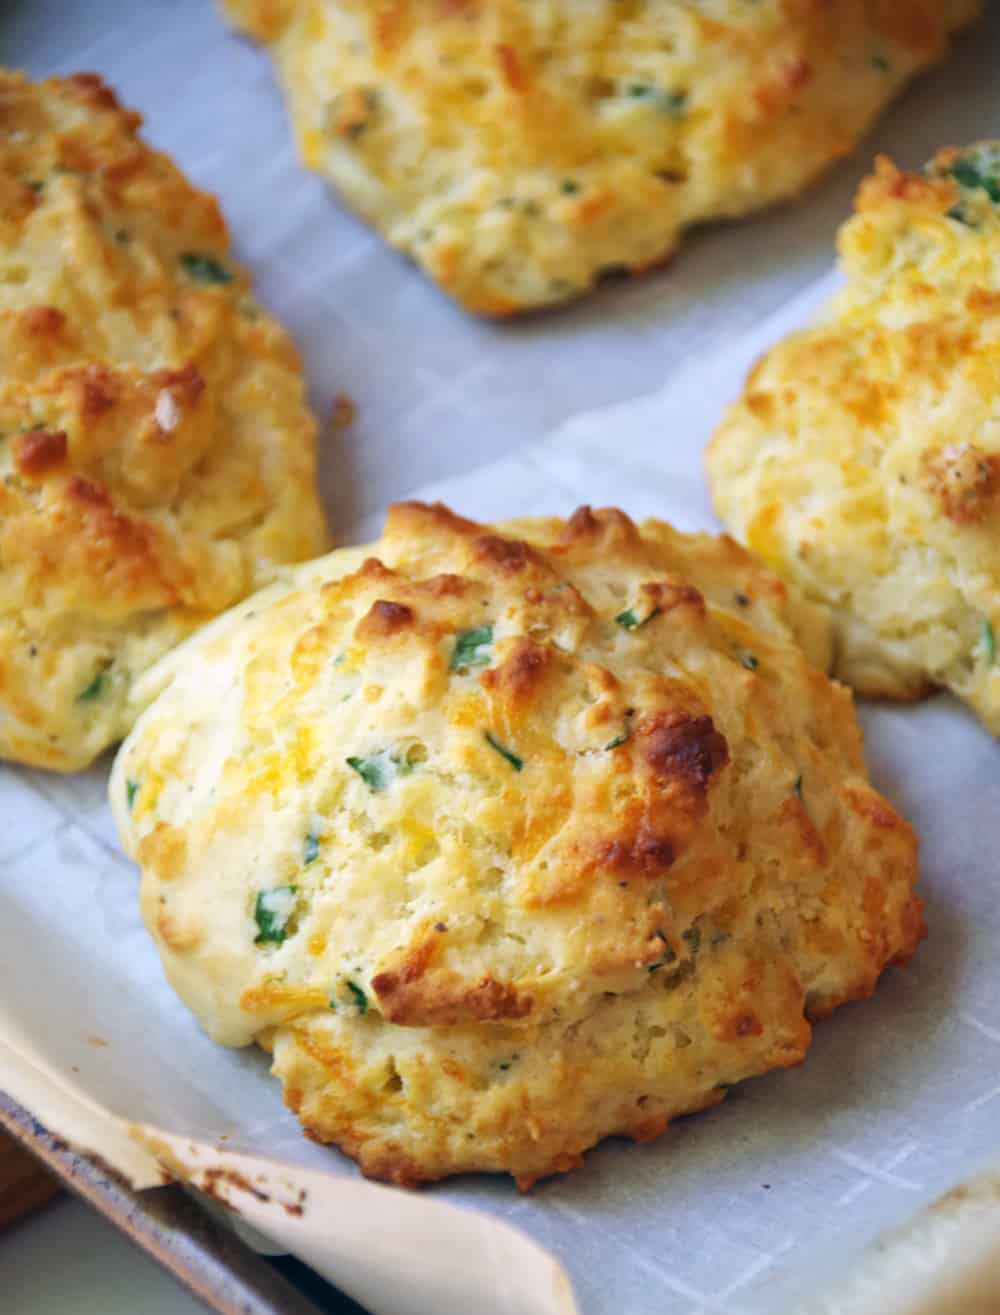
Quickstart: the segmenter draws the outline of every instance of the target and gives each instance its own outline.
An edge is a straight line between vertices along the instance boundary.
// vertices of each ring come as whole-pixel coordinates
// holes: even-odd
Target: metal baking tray
[[[94,1158],[78,1152],[56,1136],[15,1101],[0,1090],[0,1126],[44,1164],[72,1192],[93,1207],[210,1310],[222,1315],[367,1315],[366,1311],[292,1256],[263,1257],[241,1240],[224,1222],[211,1216],[191,1192],[177,1184],[136,1192],[114,1172]]]

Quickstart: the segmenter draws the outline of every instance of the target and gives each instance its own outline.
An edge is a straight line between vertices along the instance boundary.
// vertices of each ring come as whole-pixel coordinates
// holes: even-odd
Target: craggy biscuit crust
[[[464,520],[442,507],[410,503],[392,508],[382,540],[299,567],[288,582],[218,620],[149,675],[146,698],[161,690],[120,752],[110,788],[124,847],[142,864],[142,908],[171,982],[214,1038],[231,1045],[261,1041],[309,1135],[341,1145],[372,1175],[408,1183],[472,1169],[509,1170],[523,1183],[575,1165],[586,1148],[611,1133],[652,1138],[676,1115],[719,1101],[724,1085],[803,1058],[813,1018],[872,990],[885,964],[909,956],[922,932],[913,831],[868,784],[850,696],[804,656],[829,661],[828,624],[730,539],[679,534],[659,521],[636,525],[616,510],[490,527]]]
[[[668,257],[691,223],[743,214],[796,193],[831,162],[849,152],[883,106],[917,71],[945,55],[949,33],[974,18],[978,0],[639,0],[357,0],[222,0],[234,23],[268,46],[287,95],[299,152],[307,165],[329,177],[349,203],[471,311],[502,315],[565,301],[585,293],[606,270],[642,270]]]
[[[722,519],[774,568],[834,610],[837,635],[835,673],[862,693],[910,700],[942,685],[967,700],[994,734],[1000,733],[1000,678],[996,641],[1000,625],[1000,144],[943,150],[922,175],[902,172],[884,157],[859,192],[856,215],[842,229],[839,248],[847,285],[815,327],[781,342],[754,370],[710,446],[708,465],[715,504]]]
[[[140,116],[119,107],[112,92],[91,74],[33,84],[20,75],[0,72],[0,756],[60,770],[80,768],[127,731],[134,714],[128,698],[133,679],[196,626],[266,582],[278,563],[303,560],[328,543],[314,486],[315,425],[306,407],[298,359],[287,335],[253,301],[246,276],[229,260],[227,231],[214,198],[193,188],[166,157],[150,149],[138,135]]]

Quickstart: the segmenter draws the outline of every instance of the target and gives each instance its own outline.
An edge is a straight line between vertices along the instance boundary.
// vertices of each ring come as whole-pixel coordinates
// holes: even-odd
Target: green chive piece
[[[996,642],[995,633],[992,625],[989,620],[984,620],[982,624],[981,637],[981,641],[987,664],[994,665],[996,660]]]
[[[259,931],[254,943],[258,945],[268,943],[280,944],[286,939],[288,925],[294,913],[298,888],[293,885],[286,885],[259,892],[255,904],[254,915]]]
[[[793,792],[795,796],[801,800],[803,796],[802,786],[803,780],[802,775],[799,775],[796,779],[793,785]]]
[[[993,202],[1000,203],[1000,174],[987,173],[985,161],[981,164],[968,157],[958,159],[951,171],[952,177],[963,187],[969,190],[984,190]]]
[[[876,54],[872,56],[870,61],[872,66],[879,71],[887,74],[890,70],[890,61],[883,55]]]
[[[357,773],[373,792],[381,792],[391,784],[401,772],[401,765],[386,750],[366,756],[354,756],[346,758],[346,763]]]
[[[77,703],[88,703],[93,702],[100,698],[105,691],[106,675],[105,670],[97,673],[84,689],[77,696]]]
[[[140,788],[140,784],[138,781],[128,780],[126,783],[126,800],[129,811],[131,811]]]
[[[609,751],[617,748],[629,741],[631,733],[630,728],[626,723],[623,732],[613,739],[605,746],[605,750]]]
[[[759,664],[757,657],[752,653],[748,651],[744,651],[739,654],[739,661],[745,668],[751,671],[757,671]]]
[[[661,959],[649,966],[647,971],[651,973],[674,962],[677,957],[665,934],[661,931],[657,931],[656,936],[664,943],[664,951]]]
[[[233,280],[233,275],[225,266],[212,256],[206,254],[193,252],[185,252],[180,255],[180,262],[186,273],[196,281],[206,284],[214,284],[218,285],[227,284]]]
[[[739,607],[744,608],[749,606],[750,600],[748,596],[741,592],[737,592],[734,597],[736,603]]]
[[[662,609],[657,607],[652,610],[648,615],[640,619],[636,614],[634,610],[630,608],[620,613],[615,617],[615,621],[626,630],[635,630],[644,626],[661,613]]]
[[[672,115],[680,115],[686,107],[688,99],[687,91],[664,91],[652,85],[639,83],[628,84],[626,94],[630,99],[646,101],[653,105],[661,112]]]
[[[689,947],[693,955],[700,948],[701,940],[701,931],[697,926],[693,926],[686,929],[682,934],[682,939]]]
[[[520,772],[524,765],[523,760],[510,750],[501,744],[489,731],[485,731],[484,736],[489,745],[503,758],[508,762],[515,771]]]
[[[493,643],[494,629],[492,625],[486,625],[461,631],[457,634],[449,666],[449,670],[456,671],[472,667],[489,665],[491,658],[490,650]]]
[[[314,863],[318,857],[319,853],[319,838],[311,832],[306,835],[304,844],[303,857],[303,866],[307,867]]]
[[[1000,204],[1000,148],[993,144],[986,144],[970,148],[962,154],[948,167],[940,170],[932,161],[928,171],[933,175],[951,177],[966,193],[957,205],[948,212],[948,217],[972,228],[977,227],[977,216],[974,196],[967,194],[981,192],[994,204]]]
[[[348,980],[345,984],[352,994],[357,1005],[360,1015],[363,1016],[367,1013],[368,1003],[366,993],[352,981]]]
[[[572,195],[578,193],[580,189],[579,183],[573,179],[564,179],[561,185],[561,190],[564,195]]]

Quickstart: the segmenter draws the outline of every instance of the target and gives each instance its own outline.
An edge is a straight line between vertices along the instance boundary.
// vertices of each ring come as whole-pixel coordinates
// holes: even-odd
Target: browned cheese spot
[[[677,781],[694,793],[705,793],[711,778],[729,762],[728,746],[724,737],[716,729],[709,715],[693,715],[672,711],[641,718],[634,732],[641,752],[653,775],[661,782]]]
[[[496,568],[501,575],[515,575],[531,566],[546,568],[546,564],[541,556],[526,543],[518,540],[508,540],[496,535],[483,535],[474,542],[474,551],[477,562]]]
[[[205,389],[205,381],[197,367],[191,362],[183,367],[175,369],[163,369],[155,372],[150,376],[155,388],[169,390],[183,409],[188,409],[196,405]]]
[[[359,640],[377,640],[393,636],[413,627],[415,619],[413,610],[406,605],[389,600],[380,599],[375,602],[356,627],[355,634]]]
[[[68,441],[65,431],[51,431],[41,430],[20,434],[14,441],[14,459],[20,473],[31,479],[39,478],[63,465],[67,457]]]
[[[517,706],[532,702],[544,685],[546,670],[552,662],[552,654],[550,650],[524,637],[518,637],[512,644],[511,650],[502,663],[483,672],[479,680],[483,687],[500,698],[505,704]]]
[[[65,325],[65,317],[63,313],[54,307],[44,306],[33,306],[21,311],[20,322],[29,334],[41,337],[54,337],[59,335]]]
[[[670,836],[658,833],[642,826],[635,835],[618,837],[597,841],[584,865],[588,869],[601,868],[623,877],[638,876],[652,878],[658,877],[675,862],[676,854],[675,842]]]
[[[994,513],[1000,488],[1000,457],[987,454],[973,444],[961,444],[925,453],[923,464],[925,484],[948,518],[959,525],[979,524]]]

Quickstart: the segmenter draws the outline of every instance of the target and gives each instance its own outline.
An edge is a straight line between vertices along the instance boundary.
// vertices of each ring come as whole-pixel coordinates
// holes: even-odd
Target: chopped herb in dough
[[[988,665],[994,665],[996,660],[996,642],[994,628],[989,620],[983,620],[981,634],[981,649]]]
[[[982,147],[973,149],[962,155],[952,166],[950,170],[951,175],[959,185],[968,190],[984,190],[992,202],[1000,204],[1000,151],[995,148]]]
[[[499,742],[489,731],[485,731],[484,736],[486,740],[493,749],[512,766],[515,771],[520,772],[523,768],[524,764],[522,759]]]
[[[626,95],[631,99],[647,102],[661,112],[672,115],[679,115],[685,110],[688,98],[687,92],[681,91],[665,91],[649,84],[633,83],[626,88]]]
[[[385,749],[376,753],[365,756],[351,756],[346,759],[346,763],[357,773],[373,792],[380,792],[387,788],[396,778],[410,770],[410,765],[397,759]]]
[[[368,1005],[367,996],[363,989],[358,986],[352,981],[348,979],[346,986],[353,996],[359,1012],[363,1017],[367,1011]]]
[[[286,939],[288,925],[295,911],[297,892],[297,886],[287,885],[258,893],[255,906],[254,915],[259,931],[255,939],[255,944],[275,943],[280,944]]]
[[[656,936],[663,942],[664,948],[662,957],[658,961],[648,966],[648,971],[651,973],[674,962],[677,957],[665,934],[661,931],[657,931]]]
[[[90,703],[99,699],[106,691],[107,672],[102,671],[97,673],[77,696],[77,702],[84,703]]]
[[[626,609],[615,617],[616,623],[628,630],[635,630],[640,628],[660,614],[662,609],[656,607],[645,616],[640,617],[633,608]]]
[[[491,659],[491,649],[495,630],[491,624],[460,631],[456,636],[450,663],[450,670],[455,671],[472,667],[488,665]]]
[[[682,940],[686,943],[693,954],[699,950],[701,942],[701,931],[697,926],[693,926],[686,929],[682,934]]]
[[[193,252],[185,252],[180,255],[180,262],[186,273],[197,282],[220,285],[230,283],[234,276],[223,264],[213,257],[206,254]]]

